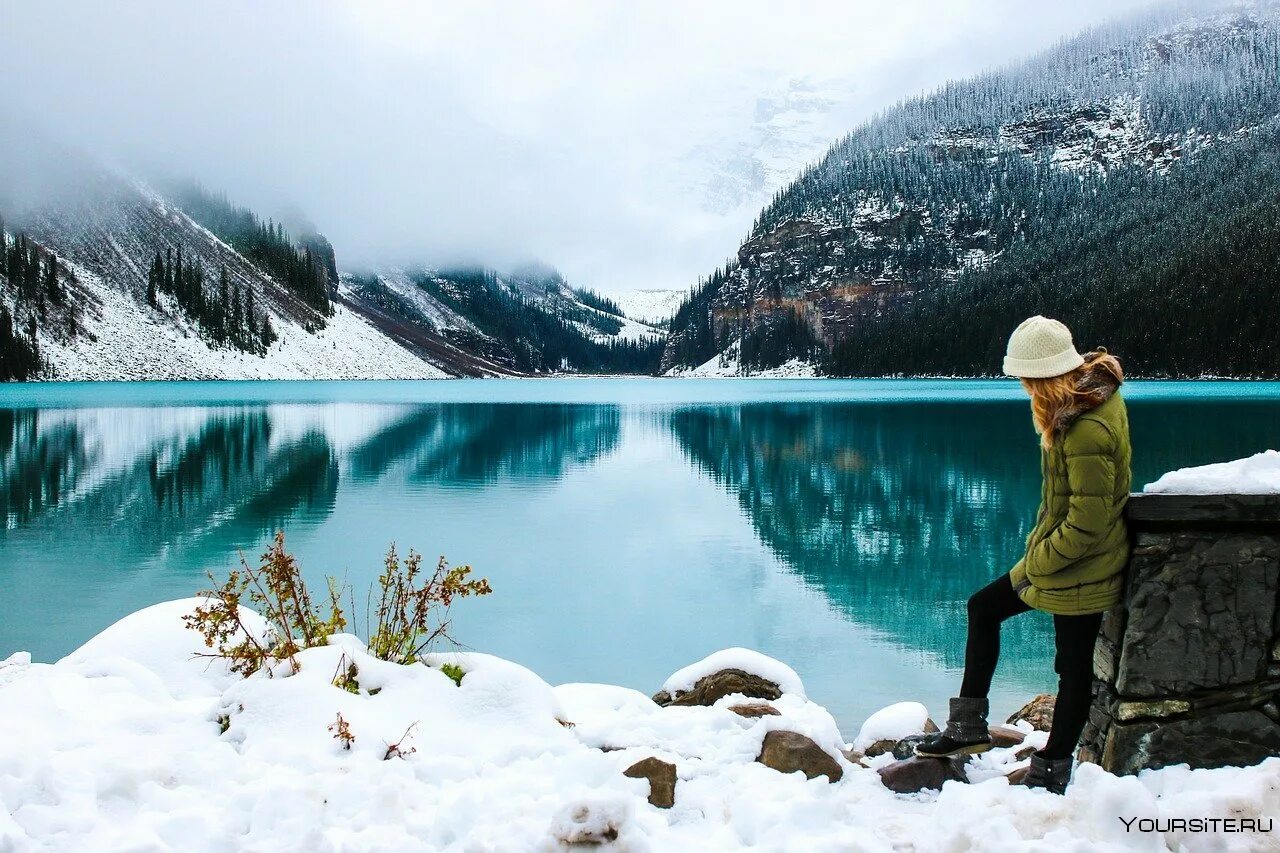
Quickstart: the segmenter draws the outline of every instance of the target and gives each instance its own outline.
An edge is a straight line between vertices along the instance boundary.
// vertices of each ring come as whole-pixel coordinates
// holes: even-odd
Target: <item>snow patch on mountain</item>
[[[447,376],[378,332],[365,321],[338,305],[324,330],[311,334],[288,318],[272,312],[271,319],[281,336],[264,357],[209,345],[190,324],[151,309],[74,262],[62,260],[97,304],[96,310],[84,312],[82,333],[65,340],[40,331],[40,352],[49,364],[49,379],[64,380],[229,379],[433,379]]]
[[[700,198],[702,208],[709,213],[724,215],[745,211],[752,213],[826,151],[831,142],[847,130],[845,113],[855,87],[851,80],[807,76],[799,78],[782,78],[765,87],[753,101],[725,102],[725,114],[708,126],[708,136],[689,150],[674,174]],[[724,134],[724,127],[743,127],[740,133]]]
[[[735,378],[745,376],[756,378],[799,379],[811,379],[819,376],[816,365],[800,359],[791,359],[784,363],[774,367],[746,371],[741,364],[739,342],[734,341],[723,352],[695,367],[676,366],[665,372],[663,376],[675,378]]]
[[[583,306],[603,317],[611,318],[621,324],[619,331],[611,333],[597,330],[592,328],[587,324],[575,324],[593,340],[599,343],[605,343],[617,341],[635,342],[657,338],[664,338],[666,334],[663,330],[629,317],[619,317],[588,306]]]
[[[623,311],[626,317],[651,325],[671,319],[688,295],[687,291],[676,289],[641,289],[624,292],[610,297]]]

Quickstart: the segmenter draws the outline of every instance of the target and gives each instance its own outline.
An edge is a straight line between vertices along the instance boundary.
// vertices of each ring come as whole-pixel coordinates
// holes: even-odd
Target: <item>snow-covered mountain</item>
[[[720,118],[717,132],[697,142],[681,160],[677,171],[683,183],[699,195],[703,210],[721,216],[744,210],[750,216],[826,151],[831,141],[847,130],[843,117],[856,84],[848,79],[807,77],[783,78],[766,87],[751,103],[726,102],[725,109],[729,114]],[[724,134],[724,126],[740,126],[739,133]]]
[[[639,289],[621,293],[611,297],[627,317],[651,326],[664,323],[672,318],[680,306],[689,296],[687,291],[671,289]]]
[[[389,336],[433,364],[455,375],[499,375],[556,371],[585,372],[654,372],[665,332],[619,314],[608,301],[572,287],[555,270],[535,265],[508,273],[482,268],[440,269],[427,267],[390,267],[340,276],[339,299]]]
[[[746,374],[797,360],[820,365],[830,373],[960,373],[989,371],[1013,315],[1051,311],[1091,335],[1137,355],[1141,368],[1157,374],[1266,372],[1280,365],[1240,363],[1229,353],[1167,354],[1141,342],[1169,319],[1158,303],[1206,293],[1233,300],[1277,269],[1267,247],[1269,214],[1257,210],[1235,227],[1256,253],[1250,275],[1233,269],[1202,236],[1249,211],[1237,195],[1273,186],[1269,163],[1280,124],[1280,14],[1274,1],[1191,10],[1180,4],[1092,30],[1017,66],[944,86],[934,94],[898,105],[843,138],[764,209],[733,262],[712,275],[675,317],[662,365],[664,371],[731,364]],[[1157,268],[1156,259],[1179,254],[1190,270],[1217,277],[1196,279],[1188,270]],[[1123,290],[1126,319],[1109,303]],[[1124,275],[1121,249],[1137,250]]]
[[[9,214],[0,251],[0,378],[91,379],[171,379],[432,378],[554,372],[653,372],[664,332],[590,305],[553,270],[534,267],[508,274],[483,269],[452,271],[387,269],[368,275],[339,275],[333,249],[318,233],[297,237],[220,197],[189,188],[164,193],[68,157],[64,188],[0,211]],[[0,190],[19,181],[10,175]]]
[[[356,313],[336,304],[327,317],[159,193],[141,184],[99,172],[80,173],[75,194],[51,199],[7,224],[6,247],[12,252],[21,233],[43,271],[55,266],[58,284],[68,295],[64,312],[49,310],[58,299],[39,289],[25,288],[15,266],[0,273],[0,299],[20,330],[33,330],[43,366],[38,375],[48,379],[200,379],[379,378],[438,378],[448,375],[379,332]],[[156,257],[181,250],[185,269],[202,275],[201,300],[215,302],[223,275],[241,313],[248,303],[255,328],[266,322],[275,338],[262,352],[218,340],[176,293],[148,294],[151,269]]]

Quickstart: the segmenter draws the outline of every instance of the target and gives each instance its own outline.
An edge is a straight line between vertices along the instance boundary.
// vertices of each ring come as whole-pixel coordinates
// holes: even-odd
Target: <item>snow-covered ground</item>
[[[597,342],[618,342],[622,341],[635,342],[665,337],[665,332],[648,324],[629,317],[618,317],[588,306],[583,306],[587,309],[612,320],[616,320],[622,325],[618,332],[610,334],[602,333],[585,324],[578,324],[582,332]]]
[[[616,294],[610,294],[610,298],[621,308],[627,317],[648,324],[658,323],[670,319],[688,296],[687,291],[674,289],[639,289]]]
[[[1268,450],[1247,458],[1195,467],[1184,468],[1169,472],[1144,487],[1144,492],[1174,494],[1263,494],[1280,493],[1280,451]]]
[[[606,850],[665,850],[1275,850],[1276,834],[1130,833],[1122,822],[1133,818],[1268,817],[1280,812],[1280,758],[1252,768],[1190,771],[1181,766],[1121,779],[1084,764],[1065,797],[1009,785],[1002,775],[1017,764],[1009,750],[995,750],[969,766],[970,784],[948,782],[941,792],[899,797],[886,790],[875,770],[849,763],[840,751],[844,740],[831,715],[804,695],[800,677],[782,664],[743,650],[731,650],[672,675],[673,687],[729,662],[781,678],[787,692],[772,703],[780,714],[748,719],[726,709],[743,697],[726,697],[711,707],[661,707],[635,690],[599,684],[551,685],[514,663],[479,653],[445,653],[408,667],[372,659],[358,639],[347,634],[299,655],[300,670],[240,680],[218,662],[192,658],[204,645],[180,620],[198,601],[188,599],[149,607],[114,625],[56,664],[34,664],[21,652],[0,663],[0,851],[65,850],[556,850],[574,839],[617,837]],[[839,783],[779,773],[755,761],[766,733],[778,728],[811,736],[845,771]],[[622,770],[651,755],[677,765],[675,807],[664,811],[647,803],[648,781],[624,777]],[[919,707],[887,710],[877,728],[916,725]],[[359,689],[351,693],[332,682],[355,663]],[[465,672],[458,685],[437,667],[449,661]],[[263,622],[247,612],[243,618],[256,633]],[[355,739],[343,749],[342,729]]]
[[[663,375],[670,377],[693,378],[735,378],[745,376],[757,378],[798,378],[803,379],[814,378],[818,375],[815,364],[797,359],[792,359],[776,367],[743,372],[740,360],[740,344],[735,341],[728,346],[724,352],[713,357],[702,364],[692,368],[680,366],[673,367]]]
[[[276,314],[271,319],[280,338],[264,357],[207,344],[195,330],[157,313],[120,290],[104,284],[95,274],[64,259],[63,264],[72,270],[101,307],[84,315],[82,333],[68,342],[42,333],[39,350],[51,365],[53,378],[66,380],[217,379],[429,379],[447,376],[338,304],[323,330],[312,334]]]

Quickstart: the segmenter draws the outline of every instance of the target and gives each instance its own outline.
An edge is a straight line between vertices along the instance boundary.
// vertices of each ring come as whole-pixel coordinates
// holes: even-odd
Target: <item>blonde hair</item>
[[[1033,420],[1042,447],[1048,449],[1052,447],[1056,436],[1056,428],[1063,413],[1072,408],[1092,408],[1104,402],[1108,395],[1104,387],[1085,382],[1086,377],[1096,368],[1103,370],[1112,377],[1117,385],[1123,383],[1123,373],[1119,360],[1101,348],[1087,354],[1083,365],[1067,373],[1055,377],[1022,379],[1022,385],[1030,393]]]

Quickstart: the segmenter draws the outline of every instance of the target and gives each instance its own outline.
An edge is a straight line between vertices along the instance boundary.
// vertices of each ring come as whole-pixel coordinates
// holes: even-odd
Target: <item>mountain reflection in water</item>
[[[1038,499],[1038,452],[1025,401],[1009,399],[921,402],[759,399],[705,405],[685,402],[251,402],[185,406],[176,397],[172,405],[0,406],[0,655],[27,648],[40,660],[54,660],[124,614],[148,603],[193,594],[245,553],[252,559],[275,529],[284,529],[309,576],[338,575],[363,594],[389,542],[470,564],[494,582],[495,596],[458,609],[457,633],[473,647],[520,660],[551,681],[606,680],[652,691],[671,670],[726,645],[748,645],[788,661],[805,677],[811,693],[848,722],[895,698],[920,698],[940,710],[961,666],[966,596],[1017,560]],[[1241,402],[1156,393],[1131,403],[1136,485],[1172,468],[1241,456],[1275,445],[1280,419],[1277,395]],[[1050,622],[1036,613],[1009,626],[997,704],[1052,685]]]

